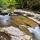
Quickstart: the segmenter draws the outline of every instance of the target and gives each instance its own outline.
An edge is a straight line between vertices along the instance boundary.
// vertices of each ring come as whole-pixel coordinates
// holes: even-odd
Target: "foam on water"
[[[40,40],[40,29],[38,25],[34,28],[36,29],[34,29],[30,27],[28,28],[29,32],[33,33],[34,35],[33,36],[38,40]]]

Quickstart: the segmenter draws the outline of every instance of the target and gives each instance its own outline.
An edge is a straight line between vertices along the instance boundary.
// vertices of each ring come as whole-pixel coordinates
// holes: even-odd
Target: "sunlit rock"
[[[30,40],[31,36],[30,36],[19,30],[19,29],[12,26],[8,27],[6,27],[2,28],[2,32],[4,29],[5,33],[8,33],[10,35],[11,39],[12,40]]]

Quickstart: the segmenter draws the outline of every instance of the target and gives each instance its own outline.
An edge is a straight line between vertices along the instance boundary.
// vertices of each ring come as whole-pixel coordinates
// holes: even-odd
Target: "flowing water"
[[[10,19],[10,16],[8,15],[0,15],[0,28],[2,25],[6,26],[10,24],[10,21],[9,23]]]
[[[1,32],[5,32],[11,36],[11,40],[29,40],[30,38],[30,36],[26,35],[24,32],[20,31],[20,29],[16,27],[12,26],[11,21],[10,23],[11,18],[10,20],[11,16],[7,15],[3,16],[4,15],[0,15],[0,30]],[[24,38],[24,36],[25,36],[25,37]],[[29,38],[26,38],[27,37]],[[1,40],[2,40],[2,39],[1,38]]]
[[[11,16],[8,15],[4,16],[0,15],[0,29],[1,31],[5,31],[7,33],[11,36],[11,40],[32,40],[30,35],[30,31],[29,34],[28,36],[26,33],[25,33],[21,31],[20,31],[19,27],[14,27],[11,23],[11,18],[10,20]],[[20,28],[22,29],[23,28],[26,32],[27,28],[26,30],[25,27]],[[16,22],[18,22],[17,20]],[[20,22],[22,22],[21,20]],[[14,19],[14,21],[15,21],[15,20]],[[13,24],[14,24],[14,23],[13,22]]]

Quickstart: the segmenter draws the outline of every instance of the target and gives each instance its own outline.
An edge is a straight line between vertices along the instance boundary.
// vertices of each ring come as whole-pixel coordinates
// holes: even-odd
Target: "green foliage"
[[[28,0],[27,3],[27,7],[32,10],[39,10],[40,6],[40,0]]]
[[[0,0],[0,7],[5,9],[6,8],[25,8],[33,10],[39,10],[40,8],[40,0]]]
[[[11,5],[15,6],[16,1],[14,0],[0,0],[0,7],[5,8],[6,8]]]

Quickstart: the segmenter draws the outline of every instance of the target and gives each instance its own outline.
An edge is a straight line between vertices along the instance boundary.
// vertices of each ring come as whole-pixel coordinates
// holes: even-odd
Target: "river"
[[[31,35],[30,37],[30,32],[29,34],[29,35],[28,35],[19,29],[19,27],[16,27],[11,24],[11,19],[10,18],[12,17],[7,15],[5,16],[0,15],[0,25],[1,31],[3,31],[4,33],[4,31],[9,34],[10,34],[11,38],[11,40],[32,40]],[[33,15],[34,15],[34,14],[33,13]],[[14,21],[15,23],[15,20]],[[22,21],[21,20],[21,22],[22,22]],[[1,29],[1,27],[2,27],[2,28]]]

